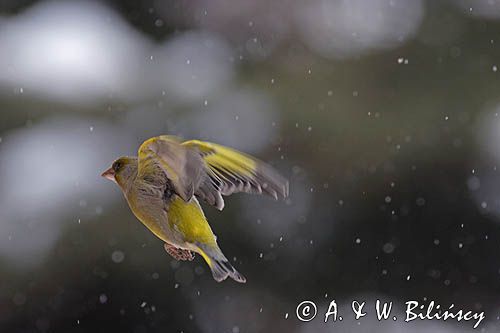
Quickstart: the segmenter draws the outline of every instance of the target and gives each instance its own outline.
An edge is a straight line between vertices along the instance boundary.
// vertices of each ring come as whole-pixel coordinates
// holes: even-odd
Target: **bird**
[[[194,259],[194,254],[198,253],[208,265],[215,281],[220,282],[229,277],[239,283],[246,283],[246,278],[233,267],[220,248],[199,202],[202,201],[220,210],[224,208],[224,197],[239,192],[268,195],[277,200],[287,198],[289,194],[289,182],[269,165],[249,155],[223,145],[197,140],[183,141],[180,137],[169,135],[160,135],[144,141],[139,147],[137,156],[122,156],[115,160],[109,169],[103,172],[102,176],[117,184],[123,193],[133,214],[156,236],[163,242],[165,251],[177,260],[190,261]]]

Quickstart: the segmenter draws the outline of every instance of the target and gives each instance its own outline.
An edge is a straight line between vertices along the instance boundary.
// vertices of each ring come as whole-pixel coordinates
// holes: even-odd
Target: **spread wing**
[[[195,140],[190,140],[181,144],[190,151],[194,152],[203,159],[203,170],[204,176],[199,177],[199,183],[195,190],[195,195],[221,210],[224,208],[224,201],[222,195],[227,196],[233,193],[241,192],[263,194],[268,194],[276,199],[288,197],[289,185],[287,180],[275,171],[272,167],[250,156],[227,147],[212,143]]]
[[[158,179],[158,173],[164,173],[171,182],[176,193],[185,201],[189,201],[205,177],[204,168],[205,163],[200,155],[196,152],[183,146],[179,139],[173,136],[167,136],[165,135],[152,138],[144,142],[140,147],[138,153],[138,176],[147,179]]]

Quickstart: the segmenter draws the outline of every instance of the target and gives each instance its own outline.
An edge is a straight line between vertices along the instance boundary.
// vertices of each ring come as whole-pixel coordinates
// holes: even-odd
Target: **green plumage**
[[[189,251],[199,253],[205,260],[211,269],[215,280],[221,281],[229,277],[239,282],[246,282],[245,278],[234,269],[222,252],[199,204],[197,198],[201,199],[221,210],[224,206],[223,196],[238,192],[268,194],[276,199],[288,197],[288,182],[269,166],[247,155],[220,145],[196,140],[181,142],[178,138],[170,136],[159,136],[145,141],[138,150],[138,157],[122,157],[115,161],[112,167],[102,175],[116,182],[122,190],[133,213],[149,230],[166,243],[166,250],[178,259],[190,258]]]

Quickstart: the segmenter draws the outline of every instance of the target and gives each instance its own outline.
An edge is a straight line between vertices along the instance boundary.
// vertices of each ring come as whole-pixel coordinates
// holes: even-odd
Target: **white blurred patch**
[[[153,74],[156,79],[156,84],[161,90],[165,90],[168,95],[179,99],[188,101],[201,98],[210,94],[225,84],[232,78],[234,73],[231,49],[223,40],[214,35],[203,32],[188,32],[169,40],[155,51],[152,61],[155,65]]]
[[[47,97],[75,103],[95,103],[95,99],[108,97],[128,100],[138,98],[147,90],[143,75],[137,75],[149,60],[147,53],[151,47],[150,43],[142,36],[124,22],[121,17],[103,5],[89,1],[77,1],[73,2],[43,2],[34,6],[21,14],[5,20],[0,26],[0,85],[29,94],[37,94]]]
[[[376,50],[390,49],[398,46],[415,35],[424,15],[424,6],[421,0],[315,0],[305,2],[296,9],[296,23],[303,40],[309,47],[323,56],[338,58],[350,57]]]
[[[478,17],[492,19],[496,19],[500,18],[500,1],[496,0],[451,0],[451,2],[461,8],[466,14]]]
[[[78,221],[92,213],[96,214],[102,212],[102,206],[112,198],[118,197],[120,193],[99,174],[121,153],[127,152],[127,147],[134,145],[128,137],[124,136],[120,130],[103,122],[92,122],[81,119],[71,119],[59,120],[53,119],[30,128],[17,129],[4,136],[0,149],[0,206],[0,256],[21,267],[39,264],[49,252],[65,225],[77,225]],[[100,206],[87,207],[91,202]],[[111,196],[115,191],[116,197]]]
[[[279,132],[277,125],[279,115],[271,99],[265,94],[247,89],[236,92],[229,92],[214,100],[208,99],[200,108],[186,116],[181,123],[177,124],[176,131],[186,138],[195,138],[204,139],[233,147],[249,153],[258,151],[269,145]]]

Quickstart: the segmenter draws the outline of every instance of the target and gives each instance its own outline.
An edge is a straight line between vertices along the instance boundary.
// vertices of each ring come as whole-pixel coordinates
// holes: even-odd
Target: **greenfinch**
[[[246,278],[235,269],[224,255],[218,245],[216,239],[200,205],[198,199],[202,200],[220,210],[224,207],[224,196],[239,192],[265,194],[277,199],[287,198],[289,191],[288,181],[268,165],[250,156],[230,148],[217,144],[195,140],[182,142],[179,138],[165,135],[149,139],[140,146],[137,157],[121,157],[114,161],[112,166],[101,175],[118,184],[135,216],[154,234],[163,241],[165,250],[177,260],[192,260],[195,252],[200,254],[209,266],[214,279],[219,282],[229,277],[240,283],[246,282]]]

